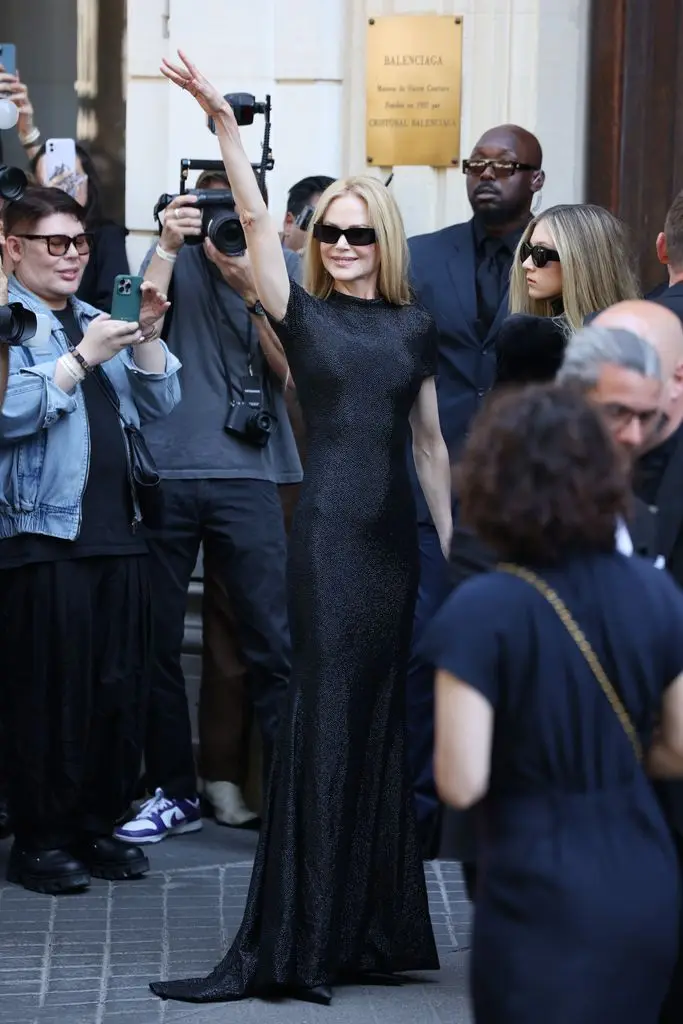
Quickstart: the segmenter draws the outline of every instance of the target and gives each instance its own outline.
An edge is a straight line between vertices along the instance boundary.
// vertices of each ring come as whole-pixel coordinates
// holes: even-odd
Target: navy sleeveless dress
[[[496,710],[489,791],[480,808],[479,886],[475,906],[471,979],[476,1024],[656,1024],[676,959],[679,917],[679,877],[673,843],[652,788],[615,713],[571,637],[546,599],[525,581],[496,570],[463,584],[442,608],[424,641],[429,660],[481,692]],[[683,670],[683,596],[669,576],[643,561],[616,554],[575,557],[556,569],[536,571],[557,591],[584,632],[625,705],[647,750],[665,689]]]

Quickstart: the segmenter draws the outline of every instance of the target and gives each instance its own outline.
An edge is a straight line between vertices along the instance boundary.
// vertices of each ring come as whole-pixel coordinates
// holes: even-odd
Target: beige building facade
[[[340,175],[365,171],[365,49],[368,18],[385,15],[431,13],[463,16],[463,56],[461,146],[465,157],[481,132],[497,123],[515,122],[536,133],[543,144],[547,177],[541,205],[583,201],[589,38],[589,0],[203,0],[199,6],[186,0],[128,0],[124,86],[126,101],[126,209],[131,266],[137,268],[154,234],[153,207],[161,191],[177,191],[180,158],[214,158],[220,153],[193,98],[169,85],[158,72],[161,59],[182,47],[223,91],[250,91],[259,99],[272,95],[274,168],[269,177],[270,206],[276,218],[283,218],[287,189],[306,174]],[[437,170],[420,167],[398,167],[392,187],[399,202],[409,234],[433,230],[470,216],[461,169]],[[262,118],[243,135],[253,161],[260,159]]]

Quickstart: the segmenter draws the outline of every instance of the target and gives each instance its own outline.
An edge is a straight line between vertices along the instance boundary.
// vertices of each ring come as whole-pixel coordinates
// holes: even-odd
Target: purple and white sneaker
[[[143,804],[134,818],[114,830],[114,838],[138,845],[157,843],[169,836],[198,831],[202,829],[202,823],[199,799],[173,799],[165,797],[163,790],[158,788],[153,797]]]

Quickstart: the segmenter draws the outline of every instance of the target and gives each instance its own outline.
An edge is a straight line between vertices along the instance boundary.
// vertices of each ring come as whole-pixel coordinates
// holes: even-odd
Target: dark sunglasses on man
[[[540,269],[546,266],[548,262],[560,262],[560,257],[558,251],[539,245],[532,245],[527,242],[522,242],[520,246],[520,260],[523,264],[530,256],[535,267]]]
[[[370,227],[351,227],[344,229],[335,225],[318,222],[313,227],[313,236],[319,241],[326,244],[337,244],[340,238],[344,236],[349,246],[355,247],[373,245],[376,241],[376,231]]]
[[[462,170],[465,175],[479,177],[490,169],[496,178],[509,178],[518,171],[536,171],[540,169],[533,165],[516,161],[475,159],[470,159],[462,161]]]
[[[72,244],[78,255],[86,255],[91,252],[93,244],[93,235],[87,231],[74,236],[55,234],[48,235],[30,234],[18,234],[13,236],[33,240],[41,240],[45,242],[50,256],[61,257],[67,254]]]

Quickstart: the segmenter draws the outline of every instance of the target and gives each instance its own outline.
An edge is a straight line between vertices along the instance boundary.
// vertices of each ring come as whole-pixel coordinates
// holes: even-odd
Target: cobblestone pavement
[[[388,1024],[470,1024],[466,993],[466,948],[470,914],[457,865],[437,861],[427,867],[431,911],[443,964],[439,975],[416,977],[416,981],[399,989],[353,988],[338,990],[331,1007],[318,1007],[296,1002],[265,1003],[258,1001],[198,1007],[159,1001],[147,990],[148,981],[164,977],[203,975],[212,968],[238,927],[246,894],[255,839],[253,834],[219,827],[207,822],[202,832],[168,840],[150,849],[152,872],[145,880],[125,883],[94,882],[87,894],[53,898],[30,893],[3,881],[9,843],[0,843],[0,1021],[4,1024],[173,1024],[180,1021],[201,1024]]]

